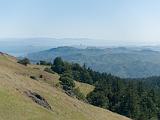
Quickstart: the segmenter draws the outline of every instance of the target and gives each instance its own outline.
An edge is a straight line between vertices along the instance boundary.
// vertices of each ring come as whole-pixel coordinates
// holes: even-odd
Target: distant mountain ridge
[[[40,60],[53,61],[55,57],[59,56],[63,58],[65,60],[72,62],[77,62],[81,64],[82,66],[84,63],[89,67],[90,67],[95,70],[97,70],[101,72],[104,72],[111,73],[118,76],[126,78],[129,77],[134,78],[147,77],[152,76],[156,76],[160,75],[160,52],[152,50],[152,49],[145,48],[137,49],[124,47],[108,48],[99,48],[93,47],[83,48],[85,49],[71,47],[63,46],[65,47],[60,47],[54,48],[47,50],[29,54],[28,55],[27,57],[33,61],[36,62]]]

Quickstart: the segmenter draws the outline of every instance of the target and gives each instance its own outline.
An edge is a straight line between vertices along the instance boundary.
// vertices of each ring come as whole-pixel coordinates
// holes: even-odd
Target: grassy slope
[[[82,102],[68,96],[60,90],[55,87],[53,87],[58,80],[58,75],[55,74],[55,75],[44,72],[41,70],[29,67],[26,67],[16,63],[16,60],[13,58],[11,58],[6,55],[5,56],[0,55],[0,109],[0,120],[128,120],[128,118],[119,115],[111,112],[110,111],[99,108],[93,106]],[[30,90],[38,93],[45,98],[52,107],[54,111],[50,111],[38,105],[25,95],[23,91]],[[35,76],[38,78],[42,73],[43,77],[43,78],[38,80],[38,81],[30,79],[29,75],[30,76]],[[48,81],[53,84],[50,84],[46,83],[45,81]]]
[[[85,96],[89,93],[94,90],[95,87],[91,85],[84,83],[80,83],[82,82],[75,81],[76,88],[80,88],[79,89]],[[34,69],[38,69],[43,71],[47,66],[39,65],[29,65],[27,66]],[[53,81],[55,82],[51,82],[50,80],[45,81],[54,86],[56,86],[57,83],[58,85],[60,81],[58,80],[59,78],[60,77],[56,74],[54,75],[58,77]]]
[[[81,89],[80,90],[85,96],[89,93],[94,90],[94,86],[88,84],[75,81],[76,87],[77,88]]]

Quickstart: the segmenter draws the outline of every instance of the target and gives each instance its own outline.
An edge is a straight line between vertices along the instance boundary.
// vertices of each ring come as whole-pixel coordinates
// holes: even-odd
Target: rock
[[[45,98],[38,94],[39,93],[28,91],[25,92],[27,96],[31,98],[34,102],[44,107],[45,108],[49,109],[47,110],[52,110],[52,108],[51,107],[45,99]]]
[[[30,76],[31,79],[36,80],[38,79],[34,76]]]

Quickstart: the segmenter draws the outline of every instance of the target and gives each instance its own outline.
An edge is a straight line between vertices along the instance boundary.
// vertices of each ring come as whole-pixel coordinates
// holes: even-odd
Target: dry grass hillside
[[[38,68],[28,66],[28,67],[18,64],[15,58],[5,54],[0,53],[0,120],[129,120],[129,119],[120,115],[111,112],[82,102],[74,98],[68,96],[64,93],[63,93],[61,89],[56,88],[55,85],[57,83],[59,76],[56,74],[50,74]],[[31,97],[28,97],[26,93],[28,91],[34,92],[36,93],[43,97],[48,103],[51,107],[52,110],[44,108],[45,107],[38,105],[40,104],[35,103]],[[31,76],[35,76],[36,80],[29,77]],[[79,83],[78,84],[79,86],[83,86]]]

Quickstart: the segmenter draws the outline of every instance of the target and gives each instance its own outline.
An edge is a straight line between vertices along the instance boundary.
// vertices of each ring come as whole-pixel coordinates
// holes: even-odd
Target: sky
[[[68,38],[84,38],[97,39],[96,43],[103,40],[104,41],[108,41],[116,43],[152,44],[160,44],[160,0],[0,0],[0,38],[20,38],[33,37]]]

